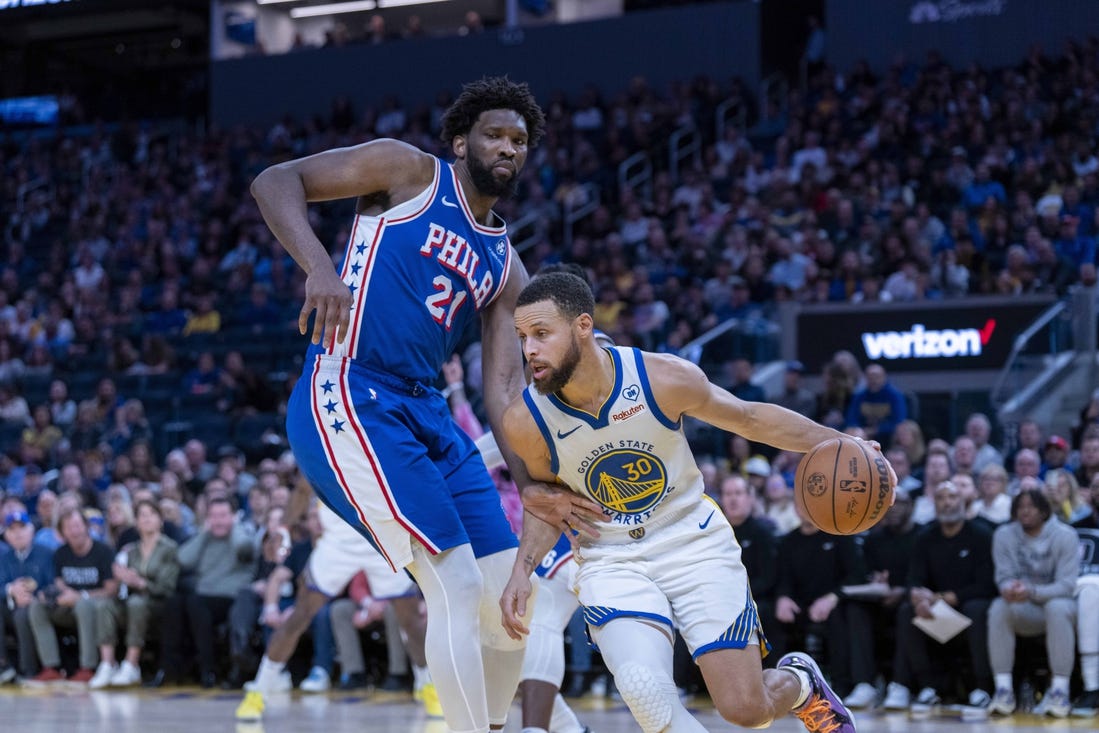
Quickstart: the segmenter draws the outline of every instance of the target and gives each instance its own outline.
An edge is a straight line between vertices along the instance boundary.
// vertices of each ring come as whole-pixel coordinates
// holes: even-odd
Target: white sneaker
[[[299,689],[304,692],[316,693],[327,692],[330,688],[330,678],[328,672],[319,666],[314,666],[310,671],[309,675],[300,683]]]
[[[997,688],[988,707],[990,713],[994,714],[1009,715],[1015,711],[1017,703],[1013,690],[1010,688]]]
[[[932,713],[936,705],[940,704],[940,698],[934,688],[924,687],[919,693],[909,709],[910,715],[915,718],[922,718],[929,717]]]
[[[991,697],[988,692],[981,689],[975,689],[968,695],[968,706],[976,708],[987,709],[991,703]]]
[[[89,689],[102,689],[108,686],[113,676],[118,668],[109,662],[104,661],[99,664],[95,673],[88,683]]]
[[[1033,711],[1034,714],[1041,716],[1047,715],[1058,718],[1064,718],[1068,716],[1072,708],[1072,706],[1065,691],[1051,689],[1047,691]]]
[[[878,694],[877,689],[872,685],[866,682],[860,682],[855,687],[843,701],[846,706],[850,708],[865,708],[872,707],[877,702]]]
[[[139,684],[142,682],[140,669],[132,664],[128,661],[123,661],[119,666],[111,677],[109,684],[113,687],[126,687]]]
[[[293,688],[290,672],[285,670],[278,675],[274,682],[268,690],[262,690],[255,679],[244,683],[243,688],[245,692],[260,692],[264,694],[287,693]]]
[[[911,694],[909,689],[905,686],[896,682],[890,682],[887,687],[885,696],[883,702],[883,706],[886,710],[897,711],[908,709],[911,701]]]

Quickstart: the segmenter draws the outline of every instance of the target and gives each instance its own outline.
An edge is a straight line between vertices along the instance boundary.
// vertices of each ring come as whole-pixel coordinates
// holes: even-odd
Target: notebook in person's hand
[[[915,616],[912,623],[925,633],[940,643],[945,643],[970,626],[972,621],[940,599],[931,606],[932,619]]]

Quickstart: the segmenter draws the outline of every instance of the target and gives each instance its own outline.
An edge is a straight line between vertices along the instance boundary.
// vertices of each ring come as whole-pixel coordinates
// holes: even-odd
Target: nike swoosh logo
[[[449,201],[445,195],[441,198],[442,205],[454,208],[459,208],[459,204]]]
[[[705,530],[709,524],[716,510],[710,512],[710,514],[704,522],[700,522],[698,526],[700,530]]]
[[[557,439],[563,439],[580,429],[581,425],[577,425],[572,429],[566,432],[563,432],[559,430],[557,432]]]

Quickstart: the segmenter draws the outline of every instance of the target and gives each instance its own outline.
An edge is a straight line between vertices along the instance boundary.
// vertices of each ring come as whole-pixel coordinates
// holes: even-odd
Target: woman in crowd
[[[110,686],[130,686],[141,682],[139,661],[151,619],[159,618],[163,601],[175,591],[180,571],[176,544],[162,533],[163,518],[159,508],[153,501],[141,500],[136,506],[136,524],[139,535],[139,541],[125,545],[119,553],[113,566],[114,577],[122,584],[119,597],[104,599],[97,616],[101,662],[89,686],[94,689]],[[121,664],[116,664],[115,649],[123,621],[126,628],[125,640],[126,654]]]
[[[1008,474],[1002,466],[997,464],[990,464],[979,472],[977,485],[978,497],[972,507],[976,509],[974,516],[983,519],[993,525],[998,525],[1009,521],[1011,517],[1011,499],[1006,493],[1008,482]]]
[[[1054,469],[1047,472],[1043,491],[1051,503],[1054,516],[1069,524],[1076,522],[1091,513],[1091,509],[1088,503],[1082,500],[1077,480],[1071,472],[1064,469]]]

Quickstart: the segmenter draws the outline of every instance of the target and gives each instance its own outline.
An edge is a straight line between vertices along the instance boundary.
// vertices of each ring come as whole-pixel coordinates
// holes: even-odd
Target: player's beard
[[[545,395],[558,393],[570,381],[580,360],[581,354],[578,339],[573,335],[570,347],[558,367],[549,367],[549,375],[540,380],[534,378],[533,382],[536,390],[540,393]]]
[[[498,198],[505,198],[514,196],[517,192],[518,186],[518,171],[517,169],[509,179],[502,180],[495,175],[492,168],[473,155],[468,155],[467,160],[467,165],[473,184],[481,194]]]

